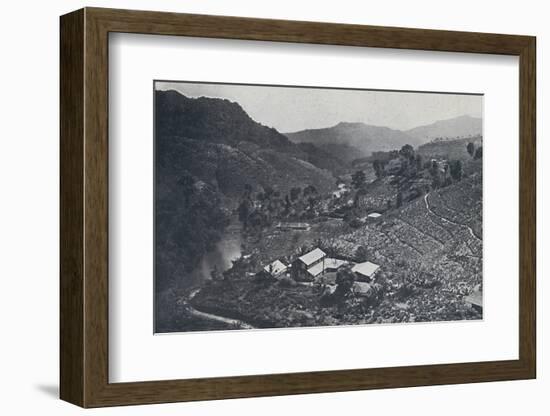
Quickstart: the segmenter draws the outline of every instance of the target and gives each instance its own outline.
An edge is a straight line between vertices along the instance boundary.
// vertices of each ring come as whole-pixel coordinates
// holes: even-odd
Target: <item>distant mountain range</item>
[[[341,155],[344,159],[349,160],[363,156],[368,156],[373,152],[397,149],[406,144],[416,147],[439,137],[455,137],[473,135],[480,135],[482,131],[482,119],[466,116],[461,116],[456,118],[445,120],[403,131],[386,127],[376,126],[359,123],[342,122],[332,127],[319,129],[309,129],[285,134],[289,139],[296,143],[310,142],[330,152]]]
[[[427,125],[416,127],[404,132],[408,135],[425,142],[437,138],[451,138],[471,136],[477,136],[482,134],[482,119],[466,115],[440,121]]]
[[[179,176],[184,171],[213,187],[224,195],[233,199],[241,195],[246,183],[258,189],[268,186],[275,187],[284,193],[294,186],[314,185],[320,192],[334,186],[334,177],[349,170],[350,162],[355,159],[368,156],[373,152],[397,149],[407,144],[417,147],[438,137],[451,137],[481,134],[481,119],[467,116],[446,120],[404,131],[361,123],[342,122],[330,128],[305,130],[293,133],[282,134],[275,129],[254,121],[239,104],[225,99],[201,97],[191,98],[173,90],[155,92],[155,120],[157,171],[159,178]]]
[[[375,151],[385,151],[399,148],[406,144],[410,144],[415,147],[423,142],[421,140],[414,138],[399,130],[395,130],[387,127],[374,126],[361,123],[356,123],[342,122],[332,127],[319,129],[309,129],[285,134],[290,140],[296,143],[305,142],[310,142],[323,148],[328,149],[337,150],[335,147],[344,145],[352,148],[350,155],[354,158],[366,156]]]

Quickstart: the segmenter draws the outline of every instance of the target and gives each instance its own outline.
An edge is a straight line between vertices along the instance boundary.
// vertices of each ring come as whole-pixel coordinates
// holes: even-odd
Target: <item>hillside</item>
[[[333,174],[339,174],[344,168],[343,161],[312,145],[292,143],[289,139],[272,128],[264,126],[252,120],[239,104],[226,100],[202,97],[198,98],[189,98],[175,91],[156,91],[156,144],[157,160],[165,170],[178,172],[184,169],[201,180],[212,185],[229,198],[239,197],[247,183],[258,189],[267,186],[275,187],[284,193],[294,186],[312,185],[324,192],[334,185]]]
[[[240,106],[227,100],[206,98],[190,99],[175,91],[156,91],[155,104],[155,167],[156,289],[158,294],[169,288],[179,288],[192,284],[190,273],[197,267],[204,255],[213,249],[222,236],[247,184],[257,193],[269,187],[287,195],[292,187],[305,187],[312,184],[320,192],[325,192],[336,186],[333,172],[339,172],[343,162],[312,145],[298,145],[291,142],[283,135],[252,120]]]
[[[444,138],[473,136],[482,135],[482,119],[466,115],[458,117],[439,121],[428,125],[419,126],[406,131],[404,132],[408,135],[422,142],[425,142],[437,138]]]
[[[401,131],[379,126],[374,126],[361,123],[354,123],[342,122],[332,127],[320,129],[309,129],[292,133],[286,133],[286,136],[295,143],[310,142],[318,146],[332,146],[333,152],[339,153],[335,146],[344,145],[357,150],[353,157],[369,156],[372,152],[379,151],[385,151],[399,148],[406,144],[410,144],[415,147],[422,143],[421,139],[409,135]],[[351,154],[344,147],[341,154]]]
[[[447,140],[434,140],[418,147],[417,152],[423,157],[451,159],[468,160],[472,158],[467,151],[467,146],[470,142],[474,144],[476,148],[482,145],[482,137],[479,135],[471,137]]]
[[[241,270],[232,269],[224,280],[208,281],[191,301],[192,305],[202,311],[241,320],[258,328],[409,322],[426,322],[480,319],[481,315],[464,303],[464,296],[482,286],[482,180],[479,161],[472,162],[478,171],[467,177],[446,187],[435,189],[399,207],[386,211],[378,222],[364,224],[354,230],[342,222],[336,225],[332,222],[315,224],[308,236],[298,234],[292,239],[276,233],[253,244],[260,252],[278,256],[290,255],[310,240],[310,247],[320,245],[333,256],[348,259],[357,259],[360,247],[366,257],[383,268],[373,287],[377,287],[378,300],[371,298],[367,302],[355,297],[334,306],[323,304],[323,291],[320,285],[295,283],[291,280],[277,282],[246,278]]]

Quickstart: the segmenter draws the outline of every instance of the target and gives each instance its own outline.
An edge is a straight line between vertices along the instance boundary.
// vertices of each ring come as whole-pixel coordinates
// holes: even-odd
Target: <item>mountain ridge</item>
[[[313,145],[293,143],[285,136],[273,128],[265,126],[253,120],[239,104],[225,99],[200,97],[190,98],[174,90],[155,92],[155,126],[158,170],[164,175],[176,174],[178,170],[184,169],[194,176],[212,185],[225,195],[234,198],[240,196],[247,183],[258,189],[267,186],[274,186],[284,192],[295,186],[313,185],[320,190],[325,190],[334,185],[334,175],[343,170],[343,164],[341,160]]]
[[[435,138],[441,138],[446,137],[453,138],[460,137],[482,135],[482,119],[468,115],[463,115],[461,116],[436,121],[436,122],[425,125],[418,126],[405,131],[407,134],[416,138],[428,141]]]
[[[333,147],[343,145],[353,148],[364,156],[368,156],[375,151],[386,151],[399,148],[407,143],[416,148],[438,137],[458,137],[482,135],[482,119],[466,115],[439,120],[432,123],[404,130],[395,129],[385,126],[373,125],[360,122],[352,122],[342,121],[330,127],[314,129],[306,129],[294,132],[284,133],[293,143],[312,143],[326,149],[329,145]]]

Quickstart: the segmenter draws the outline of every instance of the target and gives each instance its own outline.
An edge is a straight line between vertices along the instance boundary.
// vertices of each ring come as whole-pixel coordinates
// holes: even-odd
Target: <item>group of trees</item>
[[[480,146],[477,148],[476,148],[474,143],[470,142],[467,145],[467,151],[470,156],[475,160],[483,158],[482,157],[482,146]]]
[[[287,219],[306,219],[315,217],[316,208],[320,200],[320,196],[318,191],[315,186],[309,185],[303,188],[297,187],[291,188],[289,192],[283,196],[281,192],[270,186],[265,186],[261,192],[254,193],[251,185],[246,184],[237,210],[239,219],[242,224],[245,231],[251,231],[258,230],[271,225],[274,220]]]
[[[430,168],[430,172],[433,180],[432,185],[433,188],[438,188],[443,186],[447,186],[451,184],[462,180],[464,173],[463,161],[459,159],[451,160],[442,162],[433,160]],[[467,153],[475,160],[482,159],[482,146],[476,147],[473,142],[468,142],[466,146]]]
[[[451,184],[462,180],[464,173],[464,168],[463,161],[459,159],[452,160],[441,162],[433,160],[430,168],[430,172],[433,180],[432,185],[433,188],[438,188],[443,186],[447,186]],[[475,160],[482,159],[482,146],[476,147],[473,142],[468,142],[466,146],[467,153]]]
[[[375,152],[373,156],[372,165],[378,179],[388,175],[393,175],[391,184],[398,187],[394,197],[387,199],[387,208],[402,206],[403,202],[416,198],[432,189],[443,187],[462,180],[464,173],[464,162],[460,159],[447,160],[443,159],[439,160],[433,159],[424,162],[422,157],[411,145],[407,144],[398,149],[387,152]],[[354,207],[358,201],[366,192],[366,176],[363,170],[358,170],[352,176],[352,185],[356,191]],[[469,142],[466,151],[474,160],[482,158],[482,146],[476,148],[475,143]],[[419,185],[420,181],[410,182],[417,179],[428,180],[428,185]]]
[[[198,265],[204,254],[211,250],[219,240],[229,222],[229,214],[221,208],[220,194],[212,186],[198,186],[197,181],[191,174],[184,172],[178,179],[165,183],[166,187],[157,193],[156,198],[155,226],[157,230],[156,247],[156,289],[160,291],[170,288],[175,288],[186,281],[182,277],[194,270]]]
[[[422,156],[416,153],[414,149],[410,144],[406,144],[398,150],[394,150],[387,152],[377,152],[372,164],[376,177],[381,178],[389,174],[413,177],[418,171],[422,170],[423,164]]]

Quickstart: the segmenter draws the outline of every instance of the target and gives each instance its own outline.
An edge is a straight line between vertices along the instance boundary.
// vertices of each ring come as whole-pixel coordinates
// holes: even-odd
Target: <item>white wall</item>
[[[266,1],[238,0],[222,2],[213,0],[175,1],[83,1],[54,0],[46,2],[4,2],[0,22],[2,48],[0,101],[2,118],[0,122],[0,188],[2,195],[0,206],[0,312],[2,327],[0,350],[0,408],[3,414],[44,414],[67,415],[82,411],[57,399],[58,366],[58,16],[83,5],[261,17],[491,32],[537,35],[538,39],[538,93],[539,229],[538,233],[539,378],[535,381],[508,382],[406,389],[163,405],[88,411],[88,414],[176,414],[180,415],[243,414],[279,415],[306,412],[320,415],[376,413],[380,414],[437,415],[490,414],[509,415],[521,414],[538,415],[547,414],[550,379],[550,361],[546,360],[544,348],[548,337],[548,326],[543,333],[545,301],[550,301],[550,295],[543,280],[549,264],[543,257],[545,244],[550,236],[548,221],[543,221],[542,212],[549,209],[548,192],[543,193],[543,183],[547,178],[549,169],[541,165],[550,158],[550,147],[543,139],[544,105],[550,94],[544,72],[549,72],[544,63],[550,55],[550,34],[544,2],[532,0],[517,2],[464,0],[457,2],[411,0],[362,2],[348,0],[313,2],[291,0]]]

